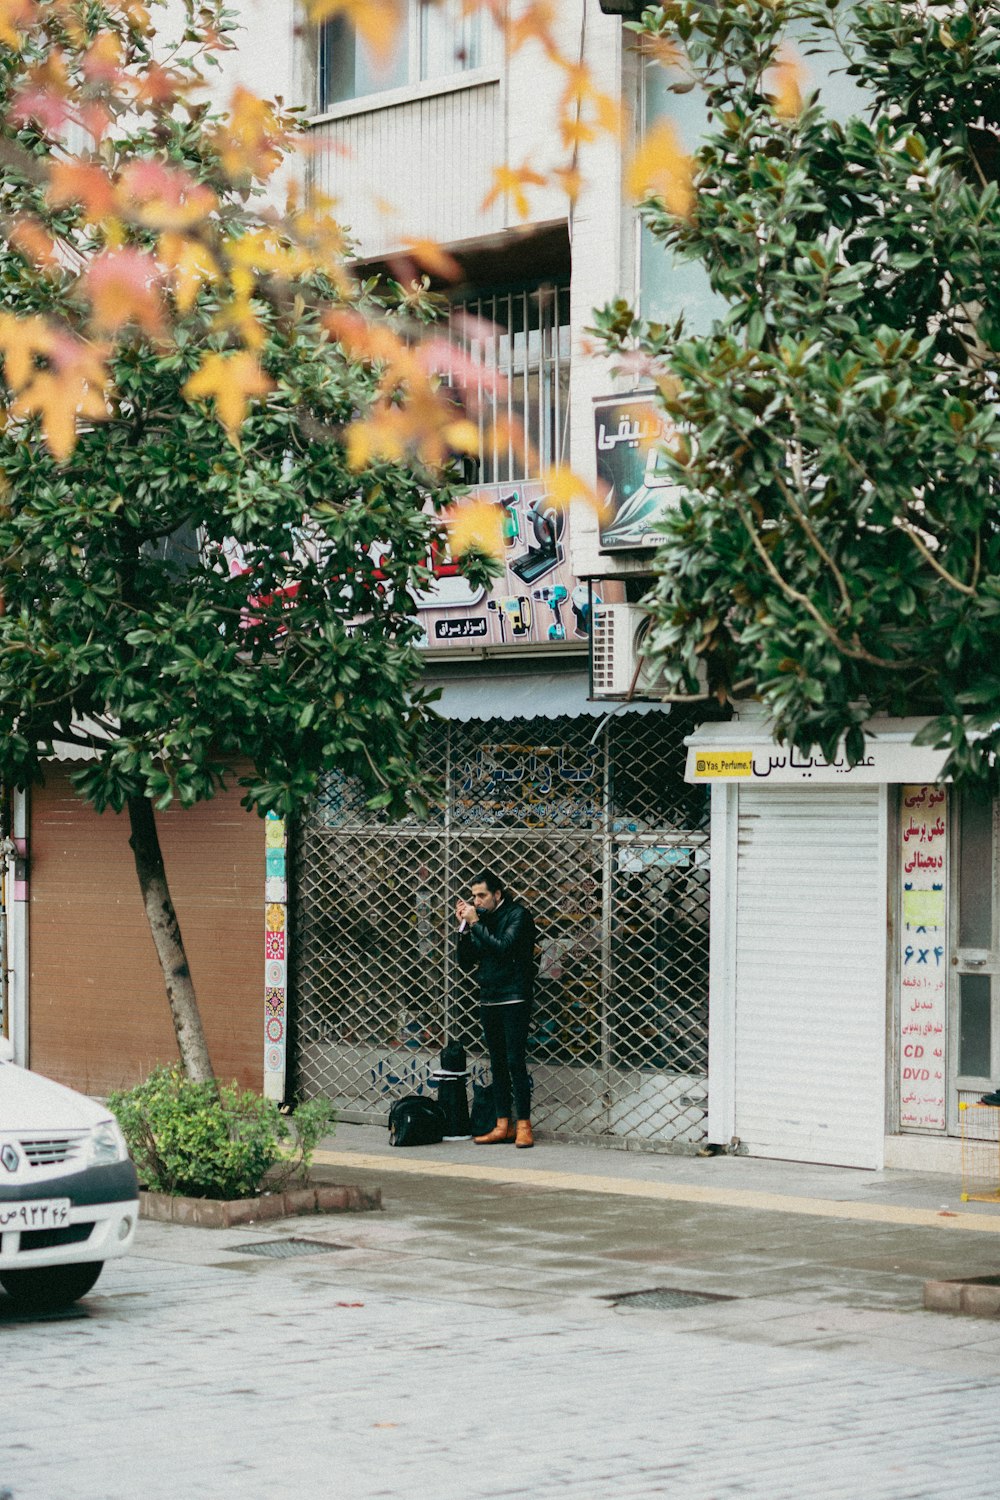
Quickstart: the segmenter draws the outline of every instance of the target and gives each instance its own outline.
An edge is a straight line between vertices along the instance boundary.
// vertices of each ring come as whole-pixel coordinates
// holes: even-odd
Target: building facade
[[[592,507],[555,505],[541,481],[545,470],[565,463],[596,485],[595,400],[616,394],[605,364],[585,351],[593,307],[640,290],[641,237],[636,216],[622,196],[622,147],[609,139],[580,147],[581,195],[571,204],[557,186],[531,186],[527,217],[514,192],[494,193],[496,168],[528,163],[543,174],[562,160],[555,129],[565,77],[530,44],[515,53],[485,15],[464,15],[461,4],[410,1],[396,57],[380,68],[343,18],[302,37],[296,77],[300,100],[310,109],[309,171],[313,186],[343,209],[361,266],[401,274],[407,245],[428,239],[441,243],[463,270],[450,292],[450,336],[483,370],[476,493],[501,508],[505,575],[491,591],[471,590],[445,558],[422,605],[428,677],[441,691],[442,724],[427,750],[444,786],[443,801],[427,827],[381,825],[334,776],[316,806],[300,820],[289,854],[290,1027],[285,1088],[331,1096],[348,1119],[381,1119],[395,1095],[423,1088],[446,1036],[457,1036],[471,1051],[475,1077],[484,1070],[472,989],[454,964],[451,910],[478,866],[497,866],[535,913],[540,933],[539,997],[531,1041],[536,1119],[551,1133],[646,1146],[690,1145],[703,1139],[706,1119],[708,896],[707,792],[683,784],[684,736],[696,723],[633,689],[616,681],[595,696],[591,661],[594,630],[621,626],[649,571],[650,545],[606,547]],[[563,56],[586,64],[596,87],[636,115],[642,78],[622,26],[593,0],[578,0],[559,12]],[[490,436],[495,418],[524,428],[532,458]]]
[[[167,861],[185,926],[195,925],[193,963],[217,1068],[280,1098],[326,1092],[350,1118],[383,1118],[394,1093],[422,1086],[446,1034],[461,1036],[482,1068],[471,993],[453,968],[448,913],[478,864],[497,865],[536,912],[541,932],[539,1002],[532,1048],[539,1116],[552,1132],[644,1145],[694,1144],[705,1136],[707,1047],[708,793],[684,784],[684,737],[696,721],[611,683],[602,699],[591,693],[591,641],[598,616],[633,605],[649,569],[649,546],[604,548],[593,509],[555,505],[542,483],[544,470],[564,463],[596,481],[595,398],[616,394],[604,365],[584,353],[593,306],[640,288],[639,224],[622,197],[622,148],[608,139],[580,146],[581,193],[573,204],[555,187],[533,188],[526,217],[513,192],[493,193],[496,167],[530,162],[544,173],[563,157],[553,140],[564,76],[529,45],[514,54],[486,16],[463,16],[461,4],[409,2],[395,59],[380,67],[341,19],[307,29],[293,0],[243,0],[240,48],[221,59],[220,96],[237,83],[305,110],[309,129],[302,167],[316,191],[333,201],[353,239],[359,268],[405,275],[406,245],[431,238],[462,265],[462,281],[450,290],[450,337],[484,369],[476,489],[502,512],[504,575],[490,591],[471,589],[447,558],[433,558],[434,584],[420,600],[428,678],[441,689],[442,724],[427,749],[445,791],[427,827],[388,827],[369,816],[335,776],[290,834],[274,820],[223,819],[214,853],[232,874],[230,895],[213,904],[201,953],[196,889],[187,890],[206,847],[198,810],[179,819]],[[18,804],[17,861],[8,874],[13,970],[9,1010],[21,1058],[95,1092],[124,1083],[173,1052],[168,1022],[149,963],[129,852],[114,820],[73,805],[56,771],[51,786]],[[620,23],[592,0],[575,0],[559,17],[562,53],[588,65],[596,87],[635,113],[641,77]],[[82,998],[71,994],[64,963],[90,951],[93,912],[60,908],[58,893],[83,880],[91,821],[108,864],[94,899],[114,908],[113,941],[127,961]],[[489,436],[494,416],[523,427],[533,458]],[[256,936],[234,917],[229,943],[212,924],[249,893]],[[227,957],[234,976],[230,1010],[219,962]]]
[[[923,721],[875,719],[868,726],[864,762],[799,755],[776,743],[755,705],[739,705],[730,723],[701,726],[689,740],[688,779],[711,789],[712,906],[709,1139],[761,1155],[860,1167],[960,1172],[962,1139],[995,1138],[994,1112],[974,1108],[1000,1077],[996,852],[997,806],[940,782],[946,753],[913,744]]]
[[[512,192],[494,194],[496,166],[554,165],[553,126],[564,81],[529,45],[513,55],[485,17],[464,15],[460,3],[408,0],[400,49],[379,67],[342,20],[302,29],[291,0],[245,0],[246,34],[225,75],[307,112],[307,174],[344,216],[362,269],[399,271],[413,242],[435,240],[460,262],[463,280],[450,290],[450,334],[504,389],[495,399],[484,377],[476,489],[501,512],[504,574],[491,590],[472,590],[445,558],[420,605],[428,680],[440,689],[441,722],[426,750],[444,791],[429,823],[389,825],[366,812],[354,789],[334,775],[292,828],[254,819],[223,832],[238,850],[230,896],[254,914],[245,933],[235,917],[238,1004],[217,1000],[222,1067],[276,1097],[329,1095],[347,1119],[381,1120],[397,1095],[424,1088],[446,1036],[460,1038],[483,1076],[473,993],[453,961],[451,908],[478,867],[497,866],[535,913],[540,932],[539,1001],[530,1045],[537,1121],[552,1134],[662,1150],[709,1141],[758,1154],[866,1167],[956,1168],[962,1108],[1000,1078],[1000,913],[996,908],[997,813],[937,785],[943,757],[913,746],[914,723],[875,724],[865,766],[790,757],[748,705],[714,719],[659,704],[635,653],[654,540],[647,506],[668,500],[646,455],[650,408],[586,348],[592,308],[622,295],[650,316],[707,323],[714,305],[696,267],[673,265],[645,234],[623,192],[623,146],[607,137],[580,145],[581,194],[572,205],[553,187],[532,188],[526,217]],[[68,809],[46,792],[15,829],[6,883],[13,1027],[34,1064],[94,1090],[121,1081],[121,1069],[71,1063],[74,1015],[59,957],[42,933],[60,898],[56,854],[82,868]],[[700,127],[696,96],[674,97],[599,0],[576,0],[558,9],[563,53],[587,63],[596,86],[621,104],[634,132],[668,112],[691,141]],[[611,511],[553,504],[542,471],[561,463],[613,496]],[[95,1045],[134,1000],[111,984],[74,1013]],[[153,1021],[120,1041],[133,1072],[170,1047]],[[520,421],[538,457],[530,461],[489,436],[493,414]]]

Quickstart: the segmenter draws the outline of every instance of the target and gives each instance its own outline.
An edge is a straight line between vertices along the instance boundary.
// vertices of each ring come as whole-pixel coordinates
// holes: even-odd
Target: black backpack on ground
[[[432,1145],[441,1142],[444,1136],[446,1125],[444,1112],[436,1101],[419,1095],[411,1095],[396,1101],[390,1109],[388,1118],[389,1144],[396,1147]]]

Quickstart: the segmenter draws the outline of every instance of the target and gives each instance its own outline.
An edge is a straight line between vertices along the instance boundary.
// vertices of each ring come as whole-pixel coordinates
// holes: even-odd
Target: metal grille
[[[547,283],[517,290],[486,291],[452,304],[448,330],[456,345],[482,371],[472,405],[480,436],[478,482],[485,484],[535,479],[543,466],[559,464],[567,448],[571,347],[570,292],[567,283]],[[517,444],[515,429],[521,428],[527,446]]]
[[[357,788],[334,776],[296,833],[294,930],[297,1085],[303,1096],[330,1096],[348,1121],[382,1121],[395,1097],[422,1090],[448,1036],[466,1045],[474,1082],[488,1078],[479,1027],[475,980],[459,971],[454,955],[454,901],[483,865],[498,869],[537,919],[539,971],[529,1053],[534,1093],[533,1120],[552,1135],[654,1145],[703,1140],[707,1087],[708,928],[708,809],[706,791],[683,783],[684,737],[693,726],[687,715],[654,713],[613,719],[592,745],[595,722],[570,719],[449,723],[435,732],[427,751],[442,780],[441,803],[428,823],[387,824],[368,814]]]
[[[278,1240],[250,1242],[230,1247],[231,1252],[268,1258],[285,1259],[333,1252],[351,1247],[328,1242],[321,1242],[298,1238],[287,1238]]]
[[[616,1294],[609,1298],[616,1308],[645,1308],[661,1310],[677,1309],[698,1306],[706,1303],[736,1300],[731,1295],[689,1291],[667,1288],[655,1288],[648,1290],[628,1293]]]
[[[30,1166],[35,1167],[52,1165],[67,1162],[78,1154],[80,1143],[80,1137],[20,1139],[20,1145]]]

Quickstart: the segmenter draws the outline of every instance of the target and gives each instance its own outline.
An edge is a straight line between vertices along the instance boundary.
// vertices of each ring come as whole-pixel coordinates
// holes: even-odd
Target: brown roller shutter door
[[[140,897],[125,815],[98,814],[73,793],[63,770],[57,769],[31,795],[29,913],[29,1040],[31,1068],[95,1096],[135,1083],[159,1063],[176,1061],[177,1050],[162,978]],[[231,790],[191,809],[172,809],[157,815],[166,869],[195,982],[212,1061],[218,1077],[260,1090],[262,1077],[262,1029],[264,832],[261,819],[239,806],[239,791]]]

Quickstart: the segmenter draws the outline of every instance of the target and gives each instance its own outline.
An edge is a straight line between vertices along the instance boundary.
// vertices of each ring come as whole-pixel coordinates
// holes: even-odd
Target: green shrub
[[[112,1094],[107,1100],[123,1131],[144,1188],[169,1194],[230,1199],[256,1196],[267,1174],[269,1188],[279,1189],[296,1176],[304,1179],[318,1141],[331,1130],[336,1113],[323,1099],[301,1105],[291,1114],[284,1114],[276,1103],[233,1085],[225,1086],[190,1081],[178,1066],[158,1068],[133,1089]]]

